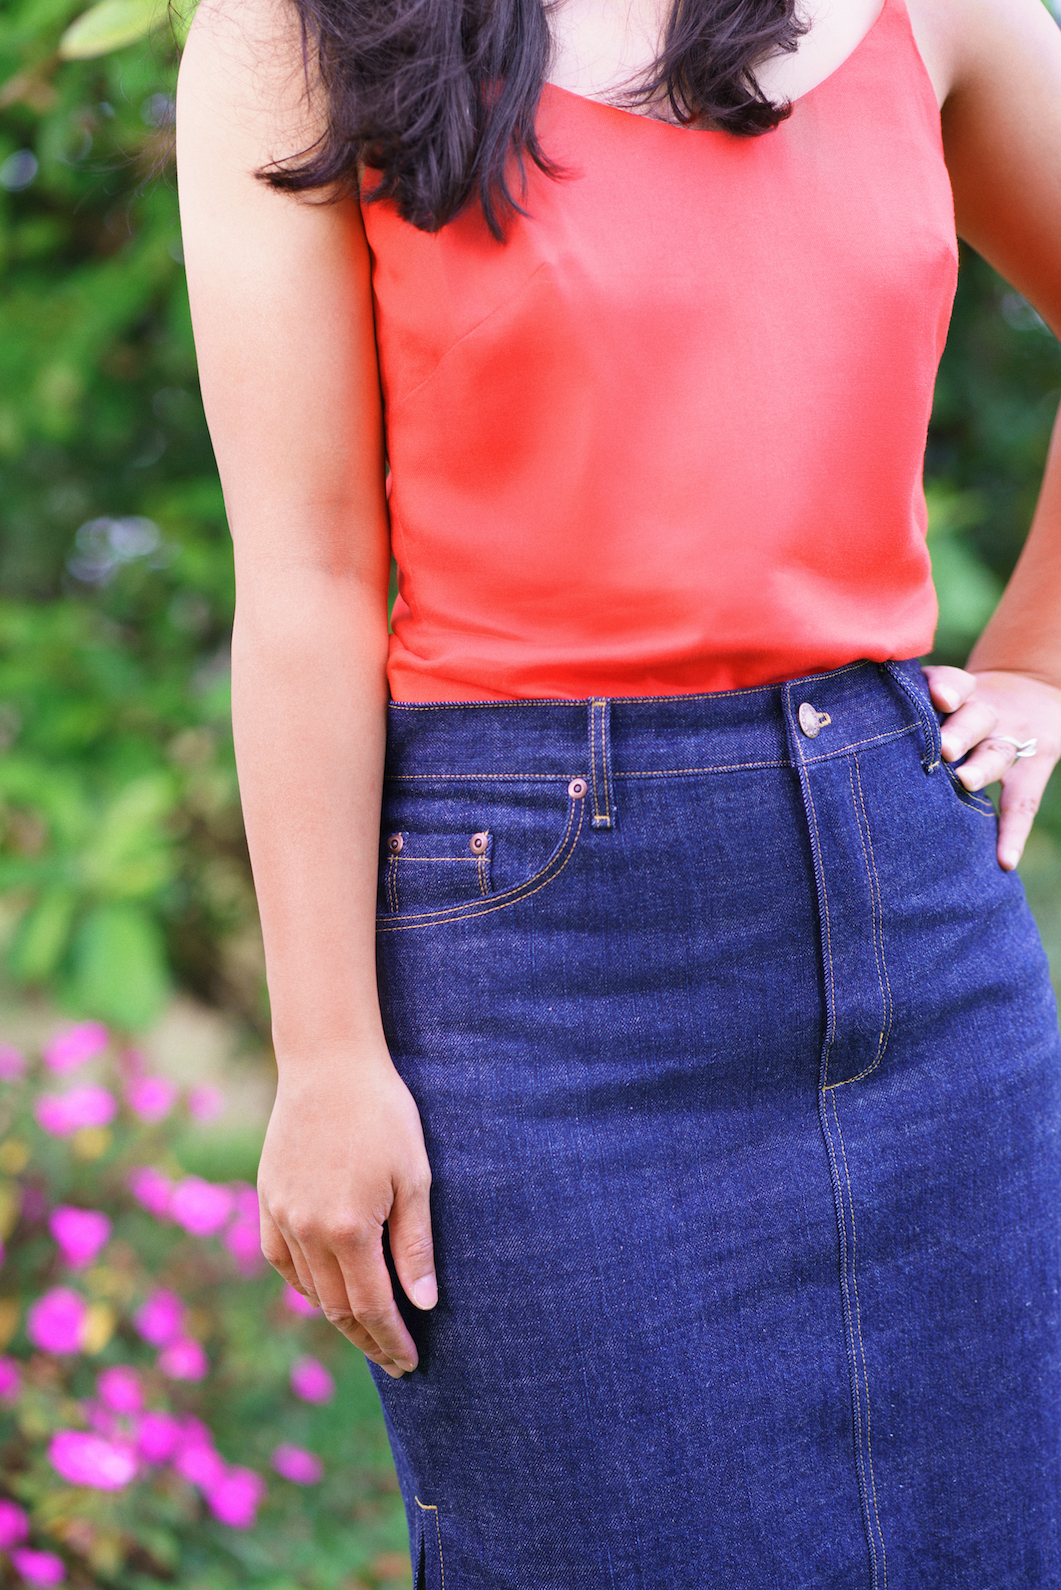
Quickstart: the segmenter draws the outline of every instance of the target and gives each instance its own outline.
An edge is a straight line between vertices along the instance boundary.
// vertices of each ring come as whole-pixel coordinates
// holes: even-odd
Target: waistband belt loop
[[[922,766],[927,775],[934,773],[940,765],[942,756],[940,725],[930,704],[910,683],[903,675],[902,671],[894,662],[888,661],[881,665],[918,714],[925,738],[926,753],[922,758]]]
[[[614,812],[611,761],[610,724],[611,704],[609,699],[593,698],[589,701],[590,796],[592,803],[592,827],[597,828],[612,828]]]

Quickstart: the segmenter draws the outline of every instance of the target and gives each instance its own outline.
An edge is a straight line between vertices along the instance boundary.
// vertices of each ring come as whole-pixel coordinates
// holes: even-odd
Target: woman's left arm
[[[944,85],[943,126],[945,152],[953,188],[958,233],[1034,306],[1055,334],[1061,336],[1061,31],[1040,0],[912,0],[910,14],[929,70]],[[926,668],[934,703],[944,713],[943,754],[949,762],[969,754],[956,775],[971,791],[1001,779],[998,861],[1007,871],[1017,865],[1048,779],[1061,753],[1061,418],[1055,427],[1042,488],[1025,548],[997,609],[963,669]],[[1036,755],[1017,756],[1017,746],[1036,740]]]

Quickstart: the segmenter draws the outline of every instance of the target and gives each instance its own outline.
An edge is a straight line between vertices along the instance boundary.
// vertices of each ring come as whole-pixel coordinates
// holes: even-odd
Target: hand
[[[386,1222],[394,1266],[405,1293],[418,1308],[429,1310],[437,1301],[429,1204],[430,1173],[418,1109],[386,1053],[364,1066],[347,1057],[329,1072],[308,1066],[302,1075],[283,1075],[269,1124],[259,1170],[262,1246],[266,1258],[290,1285],[321,1307],[326,1318],[374,1362],[395,1379],[417,1367],[417,1351],[396,1304],[383,1252],[383,1229]]]
[[[997,855],[1001,868],[1012,871],[1019,861],[1048,780],[1061,752],[1061,690],[1036,678],[1009,670],[982,670],[974,673],[948,666],[925,666],[933,704],[947,715],[942,728],[942,755],[950,763],[970,753],[955,775],[968,791],[976,791],[999,779],[1002,785]],[[1001,735],[1020,742],[1035,738],[1038,743],[1035,757],[1016,758],[1016,747]]]

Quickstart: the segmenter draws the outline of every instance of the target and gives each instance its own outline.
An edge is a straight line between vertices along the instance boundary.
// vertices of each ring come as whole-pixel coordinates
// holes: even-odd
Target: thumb
[[[388,1220],[388,1229],[391,1252],[397,1276],[407,1296],[418,1309],[428,1310],[434,1307],[439,1297],[435,1272],[429,1198],[430,1181],[428,1177],[422,1183],[397,1188]]]

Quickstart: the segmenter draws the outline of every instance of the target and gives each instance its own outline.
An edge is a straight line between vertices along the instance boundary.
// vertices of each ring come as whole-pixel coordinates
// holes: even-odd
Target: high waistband
[[[913,733],[921,736],[920,752],[926,772],[934,772],[940,761],[939,725],[920,665],[915,659],[881,664],[865,662],[768,686],[688,696],[595,698],[584,700],[499,700],[461,703],[392,703],[389,709],[386,777],[399,780],[480,777],[539,779],[587,777],[595,826],[609,826],[614,783],[643,777],[725,773],[743,769],[808,765]]]

